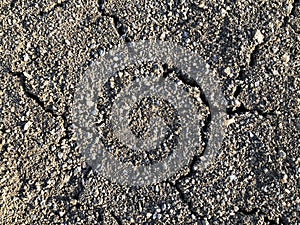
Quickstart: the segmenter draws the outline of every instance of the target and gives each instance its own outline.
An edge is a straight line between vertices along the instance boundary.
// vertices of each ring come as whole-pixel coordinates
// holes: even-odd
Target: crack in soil
[[[289,20],[291,15],[295,16],[296,12],[296,5],[300,4],[300,1],[298,0],[294,0],[292,3],[292,8],[290,13],[284,17],[283,23],[282,23],[281,27],[287,27],[288,23],[290,26]]]
[[[118,225],[123,225],[123,223],[120,217],[115,214],[114,212],[110,212],[110,215],[114,218]]]
[[[177,76],[176,77],[186,85],[192,87],[197,87],[200,91],[200,98],[204,105],[208,107],[210,110],[210,106],[208,101],[206,97],[199,84],[194,80],[182,74],[177,74]],[[201,129],[201,135],[206,146],[208,142],[207,132],[209,129],[209,124],[210,124],[212,119],[211,116],[211,112],[209,109],[209,113],[206,118],[204,122],[204,126]],[[176,71],[176,69],[174,68],[168,68],[168,65],[166,64],[163,65],[164,73],[163,71],[163,76],[166,77],[170,74]]]
[[[180,189],[179,183],[178,183],[180,179],[179,179],[175,181],[175,184],[169,181],[167,181],[170,185],[171,186],[175,188],[178,192],[181,200],[187,205],[188,209],[191,213],[193,215],[194,215],[197,220],[205,219],[203,217],[198,214],[198,213],[194,208],[192,204],[192,201],[189,201],[186,196],[184,192]]]
[[[13,75],[18,77],[22,88],[26,96],[31,99],[38,105],[43,109],[43,111],[50,113],[53,117],[57,118],[60,115],[58,115],[50,108],[45,106],[45,104],[41,99],[40,101],[39,97],[30,91],[28,89],[26,86],[26,77],[23,72],[17,72],[9,71],[9,73]]]
[[[241,103],[242,104],[238,107],[233,109],[234,108],[227,108],[226,110],[227,116],[228,114],[231,118],[236,115],[239,115],[247,113],[256,113],[264,117],[271,116],[277,116],[277,110],[272,110],[268,112],[262,111],[264,110],[256,109],[252,110],[248,109]]]
[[[77,186],[78,186],[76,191],[75,192],[73,196],[74,199],[79,200],[80,200],[80,197],[83,192],[84,192],[85,188],[84,184],[82,183],[86,180],[87,180],[89,173],[92,171],[92,167],[88,165],[86,169],[85,168],[83,172],[82,175],[83,173],[83,178],[79,181]]]
[[[112,24],[116,32],[120,37],[121,38],[126,42],[124,43],[129,43],[130,41],[131,40],[127,37],[126,32],[127,34],[125,26],[121,23],[120,19],[117,15],[113,15],[105,13],[102,13],[102,15],[107,17],[111,18],[113,23]]]
[[[19,78],[20,84],[25,94],[25,96],[31,99],[38,105],[42,108],[44,112],[49,113],[53,116],[52,117],[56,118],[60,117],[63,121],[63,125],[65,129],[65,134],[58,140],[58,144],[61,144],[64,139],[65,139],[69,140],[72,132],[71,131],[69,128],[70,128],[70,123],[68,123],[67,114],[67,105],[65,108],[65,112],[61,115],[56,114],[51,108],[47,107],[43,101],[39,99],[39,97],[28,90],[28,89],[26,86],[26,78],[23,72],[17,72],[9,71],[10,74]]]
[[[250,53],[250,60],[248,66],[250,67],[254,67],[256,65],[257,61],[257,56],[259,52],[259,47],[260,49],[261,44],[257,44],[257,46],[256,44],[254,48]]]
[[[110,14],[105,11],[104,6],[104,0],[99,0],[98,3],[98,10],[101,14],[103,16],[108,17],[112,19],[112,24],[116,32],[126,43],[130,42],[130,39],[126,36],[127,30],[126,32],[126,28],[120,20],[120,18],[116,15]]]

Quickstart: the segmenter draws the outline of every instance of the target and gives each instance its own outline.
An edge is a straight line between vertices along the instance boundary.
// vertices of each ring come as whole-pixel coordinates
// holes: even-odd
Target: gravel
[[[34,2],[19,0],[3,0],[0,4],[0,209],[0,224],[295,224],[300,224],[300,159],[299,155],[300,133],[300,0],[275,0],[265,1],[243,0],[226,1],[184,0],[151,1],[123,0],[110,1],[82,0],[42,0]],[[125,187],[111,182],[89,166],[77,144],[71,114],[74,91],[89,65],[115,46],[128,42],[153,39],[174,42],[199,53],[215,75],[219,78],[227,103],[226,131],[220,153],[212,164],[202,172],[199,159],[201,152],[196,153],[191,163],[177,174],[162,182],[144,187]],[[143,69],[151,73],[151,66]]]

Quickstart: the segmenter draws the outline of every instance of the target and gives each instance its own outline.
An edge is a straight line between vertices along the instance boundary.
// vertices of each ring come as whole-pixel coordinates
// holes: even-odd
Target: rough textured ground
[[[1,0],[0,5],[0,179],[0,224],[296,224],[300,224],[300,152],[300,0],[271,0],[267,1],[243,0],[222,1],[188,0],[146,1],[104,0],[75,0],[71,1],[53,0],[28,1],[18,0]],[[142,188],[128,188],[111,183],[87,165],[75,140],[70,113],[75,86],[90,63],[119,43],[149,39],[168,40],[198,51],[221,81],[224,94],[228,102],[228,125],[222,148],[217,159],[209,168],[202,172],[197,171],[197,156],[185,172],[165,182]]]

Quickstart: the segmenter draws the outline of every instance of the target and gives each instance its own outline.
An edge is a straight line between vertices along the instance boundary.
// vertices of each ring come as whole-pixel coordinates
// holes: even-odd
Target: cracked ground
[[[164,1],[86,0],[43,0],[37,1],[1,0],[0,5],[0,179],[0,224],[204,224],[300,224],[300,50],[300,0],[292,0],[210,0],[168,0]],[[172,42],[198,52],[220,81],[227,104],[227,114],[226,131],[220,152],[214,162],[203,171],[198,170],[200,153],[196,153],[190,164],[176,175],[162,182],[144,187],[126,187],[111,182],[89,166],[76,142],[71,116],[72,102],[77,83],[83,76],[89,65],[115,46],[139,40],[163,40]],[[152,69],[146,66],[143,71]]]

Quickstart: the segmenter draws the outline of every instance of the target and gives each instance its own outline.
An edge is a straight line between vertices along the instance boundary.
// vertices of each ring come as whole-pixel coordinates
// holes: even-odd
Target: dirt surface
[[[212,1],[167,0],[163,1],[111,0],[107,1],[83,0],[64,1],[60,0],[42,0],[34,2],[19,0],[1,0],[0,5],[0,178],[0,224],[204,224],[300,224],[300,152],[300,0],[284,0],[256,1],[252,0]],[[197,153],[187,168],[163,182],[144,187],[126,187],[111,182],[89,166],[76,142],[71,115],[73,97],[76,86],[90,64],[116,45],[140,40],[158,40],[174,42],[199,53],[219,79],[227,102],[227,123],[226,132],[220,152],[215,161],[205,171],[198,171],[199,162]]]

